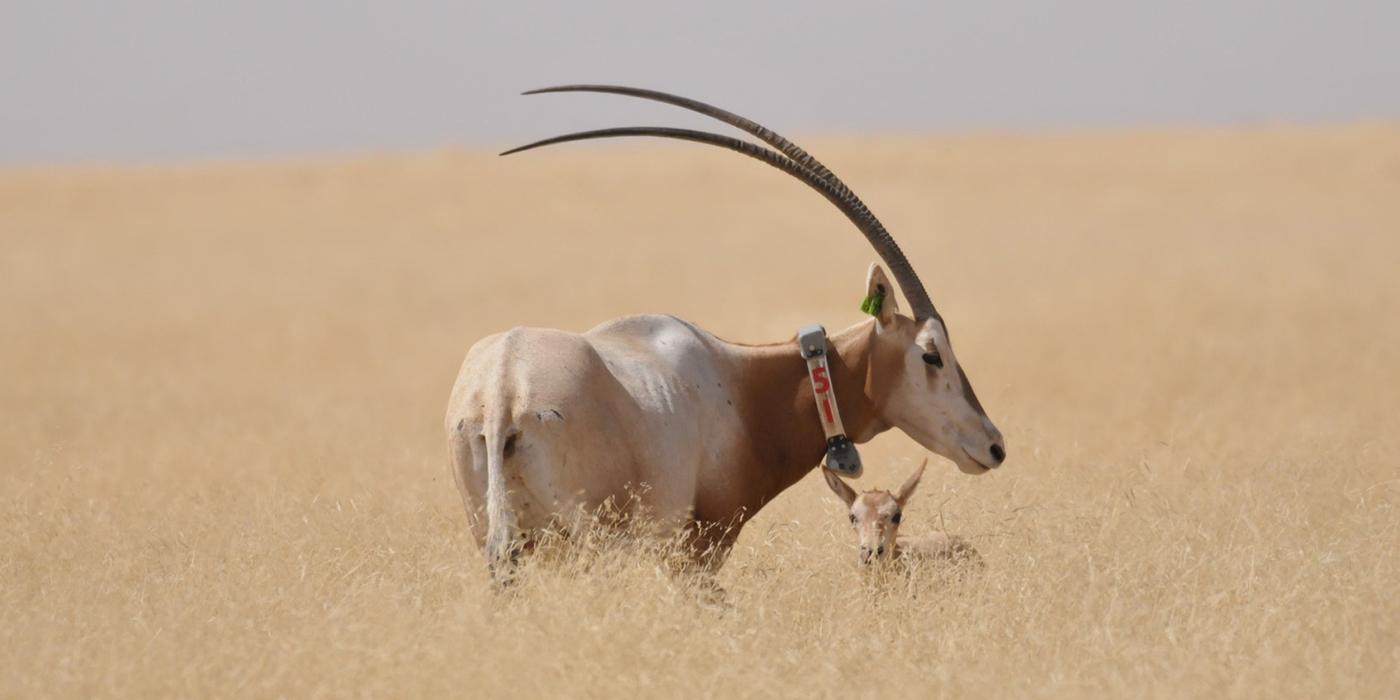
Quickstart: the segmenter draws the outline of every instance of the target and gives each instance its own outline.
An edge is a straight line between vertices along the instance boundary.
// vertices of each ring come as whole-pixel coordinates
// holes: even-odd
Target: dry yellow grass
[[[299,163],[0,172],[0,695],[509,696],[572,695],[1193,696],[1393,696],[1400,691],[1400,280],[1400,126],[832,140],[810,144],[866,198],[904,244],[948,319],[965,366],[1009,442],[1010,462],[995,474],[973,479],[935,461],[906,522],[915,534],[941,522],[977,543],[989,567],[971,580],[914,579],[871,586],[858,573],[839,507],[815,474],[788,491],[750,525],[720,577],[731,606],[712,610],[676,587],[645,554],[614,552],[532,568],[516,596],[493,597],[454,492],[439,421],[458,362],[474,339],[517,323],[583,329],[612,316],[672,312],[735,340],[781,340],[803,322],[854,323],[869,249],[832,208],[795,181],[729,154],[655,144],[567,149],[506,159],[462,152]],[[922,454],[909,439],[889,433],[868,446],[866,487],[895,485]]]

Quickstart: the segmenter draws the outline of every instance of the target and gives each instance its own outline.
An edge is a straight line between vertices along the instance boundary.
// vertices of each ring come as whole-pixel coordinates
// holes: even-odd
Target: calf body
[[[869,564],[875,561],[898,561],[906,563],[919,560],[934,560],[981,564],[980,554],[964,538],[943,532],[936,532],[920,536],[906,536],[898,534],[903,521],[905,508],[921,480],[927,461],[926,459],[897,491],[875,490],[857,493],[832,471],[823,468],[823,475],[830,488],[847,506],[849,520],[859,539],[859,559],[862,564]]]
[[[982,561],[980,553],[963,537],[943,532],[935,532],[924,535],[914,536],[897,536],[894,558],[904,561],[937,561],[954,563],[967,562],[980,565]]]

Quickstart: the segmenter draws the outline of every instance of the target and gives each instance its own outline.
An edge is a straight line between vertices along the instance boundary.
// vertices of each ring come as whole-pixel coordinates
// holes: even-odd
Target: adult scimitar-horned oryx
[[[610,501],[689,532],[694,550],[711,567],[720,564],[743,523],[764,505],[819,464],[828,447],[807,367],[794,342],[746,346],[724,341],[690,323],[669,316],[651,315],[612,320],[582,334],[549,329],[517,328],[482,339],[469,350],[451,395],[445,423],[457,481],[477,540],[496,572],[546,528],[577,527],[576,513],[596,511]],[[901,314],[883,268],[870,266],[865,291],[872,318],[830,336],[826,354],[847,436],[859,444],[894,426],[969,474],[982,474],[1005,460],[1003,437],[985,413],[955,355],[943,321],[903,252],[878,220],[840,179],[797,145],[753,121],[700,102],[660,92],[615,86],[575,85],[532,91],[613,93],[667,103],[703,114],[743,130],[777,150],[714,133],[664,127],[629,127],[573,133],[518,147],[505,154],[568,141],[625,136],[654,136],[692,141],[733,150],[786,172],[825,196],[864,234],[893,275],[908,302],[913,317]]]

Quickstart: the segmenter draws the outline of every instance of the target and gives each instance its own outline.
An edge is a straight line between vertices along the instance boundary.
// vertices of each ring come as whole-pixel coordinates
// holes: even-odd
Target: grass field
[[[582,330],[613,316],[671,312],[733,340],[777,341],[812,321],[836,328],[856,321],[870,249],[833,208],[796,182],[742,158],[685,145],[629,144],[499,157],[470,152],[159,168],[79,168],[0,173],[0,696],[768,696],[854,695],[898,697],[1111,696],[1396,697],[1400,678],[1400,125],[820,140],[807,144],[863,196],[904,245],[949,323],[961,360],[1009,443],[1006,467],[975,479],[936,459],[904,522],[911,533],[943,527],[972,539],[989,565],[978,577],[865,580],[839,506],[814,473],[755,518],[720,575],[728,606],[702,605],[643,553],[615,550],[532,568],[514,596],[493,596],[451,479],[440,420],[459,361],[476,338],[520,323]],[[866,446],[864,488],[893,487],[924,454],[911,440],[891,432]]]

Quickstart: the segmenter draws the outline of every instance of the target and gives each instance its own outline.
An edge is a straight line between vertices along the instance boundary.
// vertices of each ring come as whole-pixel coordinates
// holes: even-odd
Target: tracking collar
[[[854,444],[845,433],[839,413],[827,359],[827,336],[824,327],[814,324],[802,327],[798,333],[799,351],[806,361],[820,420],[825,434],[827,452],[826,467],[845,476],[859,477],[863,470],[861,460]]]

